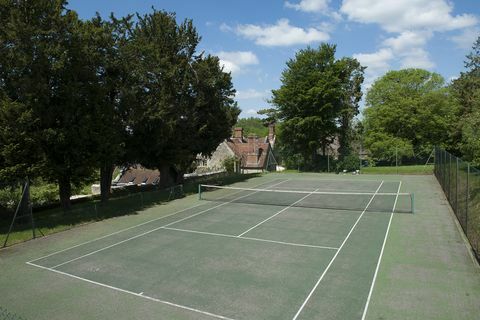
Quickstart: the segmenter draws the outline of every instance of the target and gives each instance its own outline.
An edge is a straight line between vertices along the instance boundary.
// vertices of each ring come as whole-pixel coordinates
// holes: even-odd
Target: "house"
[[[155,185],[159,184],[160,180],[160,172],[157,170],[147,169],[139,165],[134,165],[127,168],[123,168],[119,176],[115,181],[115,185],[121,186],[130,185],[143,185],[150,184]]]
[[[271,171],[276,171],[277,164],[273,152],[273,148],[276,140],[274,123],[269,126],[269,133],[267,137],[260,138],[254,135],[250,135],[246,138],[244,137],[243,128],[234,128],[232,136],[221,143],[209,158],[199,156],[197,159],[197,172],[207,171],[216,170],[224,168],[224,163],[226,159],[233,158],[234,162],[235,172],[248,173]]]
[[[219,172],[225,170],[225,159],[233,159],[234,163],[234,171],[240,173],[251,173],[269,171],[276,171],[277,165],[273,152],[273,148],[276,139],[274,123],[269,126],[269,135],[263,138],[252,135],[245,138],[242,128],[234,128],[232,137],[223,141],[217,148],[210,157],[197,156],[197,169],[195,173],[185,175],[185,178],[193,178]],[[147,169],[139,165],[135,165],[122,169],[120,174],[114,181],[112,188],[116,188],[134,185],[140,186],[147,185],[158,185],[160,181],[160,172],[156,170]],[[99,193],[99,185],[92,186],[93,193]]]

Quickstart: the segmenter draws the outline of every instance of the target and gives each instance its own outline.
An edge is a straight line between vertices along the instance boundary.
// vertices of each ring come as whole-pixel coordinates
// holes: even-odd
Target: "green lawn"
[[[404,174],[413,175],[411,174],[426,175],[433,174],[434,164],[430,164],[428,165],[420,165],[398,166],[399,167],[391,166],[365,167],[362,168],[361,171],[362,174]]]

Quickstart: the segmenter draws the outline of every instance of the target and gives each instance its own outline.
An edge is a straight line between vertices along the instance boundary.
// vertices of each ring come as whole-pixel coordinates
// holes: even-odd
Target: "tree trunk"
[[[100,183],[101,201],[104,202],[108,201],[109,197],[111,193],[111,187],[114,168],[114,165],[109,162],[111,161],[104,161],[100,169]]]
[[[160,188],[166,188],[174,185],[177,181],[177,176],[176,172],[173,167],[169,164],[164,164],[159,167],[160,174],[160,182],[159,184]]]
[[[71,194],[71,187],[70,178],[68,177],[62,177],[58,180],[59,190],[60,202],[62,207],[64,211],[67,211],[71,209],[71,204],[70,200]]]

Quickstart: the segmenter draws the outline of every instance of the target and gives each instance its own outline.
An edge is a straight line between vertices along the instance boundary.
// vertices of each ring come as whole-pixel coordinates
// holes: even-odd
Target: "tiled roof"
[[[248,169],[262,169],[266,167],[267,163],[268,156],[268,152],[270,152],[270,144],[263,139],[249,137],[248,139],[242,138],[231,138],[227,140],[227,144],[237,157],[241,159],[241,167]]]
[[[160,180],[160,172],[157,170],[152,170],[144,168],[138,165],[137,166],[133,166],[126,169],[122,174],[120,178],[117,182],[117,184],[132,184],[136,185],[145,184],[158,184]]]

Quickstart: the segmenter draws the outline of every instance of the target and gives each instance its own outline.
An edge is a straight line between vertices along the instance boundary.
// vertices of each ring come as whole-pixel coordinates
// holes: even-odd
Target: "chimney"
[[[248,137],[248,143],[251,144],[255,143],[255,141],[257,138],[257,136],[253,134],[250,134]]]
[[[236,127],[235,129],[234,127],[233,138],[238,138],[242,139],[243,137],[243,128],[241,127]]]
[[[269,122],[268,131],[269,129],[268,136],[268,140],[271,142],[273,142],[275,135],[275,124],[276,123],[272,122],[270,124]]]

